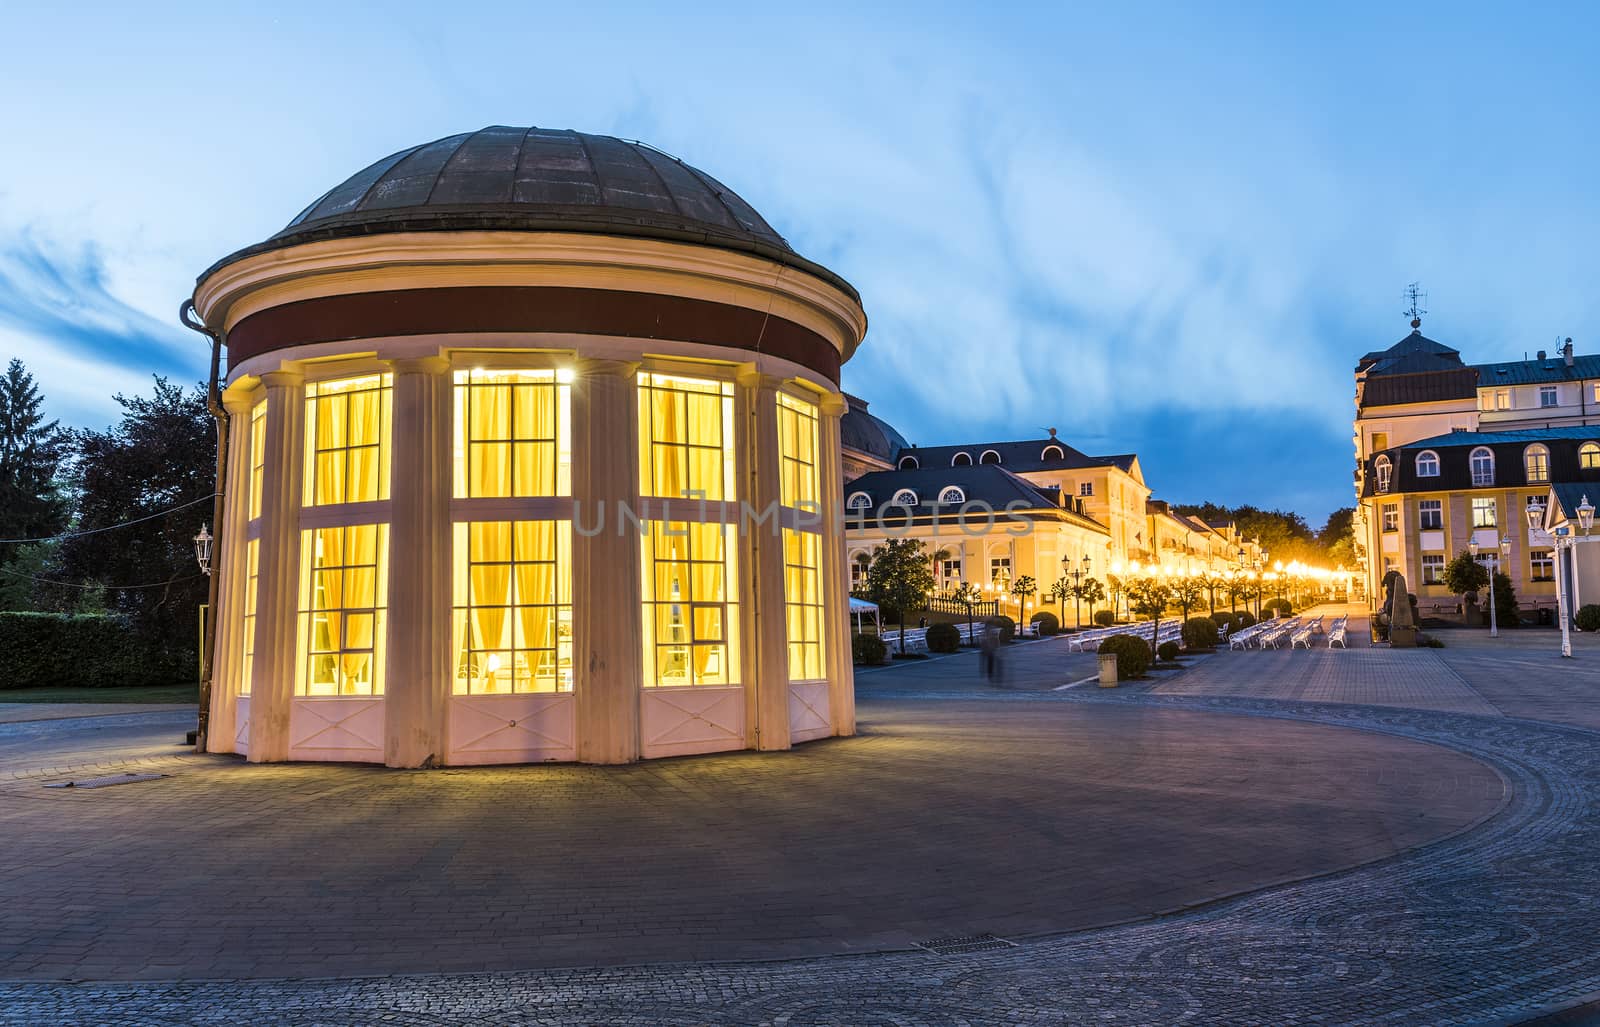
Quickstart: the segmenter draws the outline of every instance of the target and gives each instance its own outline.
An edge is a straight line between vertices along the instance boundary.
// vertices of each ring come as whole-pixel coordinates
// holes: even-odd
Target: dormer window
[[[939,504],[944,505],[951,505],[958,506],[966,502],[965,492],[959,486],[948,486],[939,493]]]
[[[900,507],[910,508],[918,505],[919,500],[915,491],[908,489],[901,489],[895,493],[890,505]]]
[[[856,492],[851,495],[847,501],[847,509],[860,510],[870,509],[873,504],[869,495],[864,492]]]
[[[900,459],[897,466],[900,470],[916,469],[921,466],[917,458],[913,456],[905,456]]]
[[[1001,459],[1000,454],[996,451],[991,449],[983,452],[980,458],[980,464],[993,464],[997,465],[1001,463]]]
[[[1041,461],[1056,460],[1065,460],[1064,450],[1058,445],[1047,445],[1043,450],[1040,457]]]
[[[1427,450],[1418,454],[1416,458],[1416,473],[1418,477],[1438,477],[1440,473],[1440,462],[1437,453],[1431,450]]]
[[[973,462],[972,458],[969,453],[963,451],[955,454],[952,460],[952,466],[971,466]]]
[[[1524,452],[1524,462],[1527,482],[1532,484],[1549,482],[1549,451],[1547,447],[1541,444],[1535,444],[1527,447]]]
[[[1387,456],[1379,456],[1374,463],[1374,467],[1376,479],[1376,491],[1380,493],[1387,493],[1390,488],[1392,473],[1392,464]]]
[[[1489,486],[1494,484],[1494,455],[1492,450],[1487,447],[1477,447],[1471,453],[1469,459],[1473,486]]]
[[[1593,470],[1600,469],[1600,444],[1591,441],[1583,443],[1579,450],[1579,456],[1580,468],[1586,470]]]

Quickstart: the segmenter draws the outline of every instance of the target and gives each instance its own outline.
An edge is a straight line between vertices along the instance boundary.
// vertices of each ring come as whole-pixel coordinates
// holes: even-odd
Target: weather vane
[[[1421,316],[1428,311],[1420,305],[1426,302],[1427,293],[1420,289],[1420,283],[1414,282],[1408,285],[1403,296],[1409,300],[1410,306],[1404,313],[1410,319],[1411,327],[1415,330],[1420,328]]]

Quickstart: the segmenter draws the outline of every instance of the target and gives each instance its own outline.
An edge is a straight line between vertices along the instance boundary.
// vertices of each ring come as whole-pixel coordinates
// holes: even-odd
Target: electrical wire
[[[169,580],[136,585],[113,585],[96,582],[84,583],[70,582],[44,578],[0,567],[0,573],[38,583],[83,589],[103,589],[107,591],[121,591],[163,587],[180,584],[204,577],[204,574],[194,574],[179,578]]]
[[[97,534],[153,520],[215,499],[221,493],[214,493],[190,502],[139,518],[111,525],[74,532],[69,532],[47,537],[12,539],[0,539],[0,544],[25,544],[54,541]]]

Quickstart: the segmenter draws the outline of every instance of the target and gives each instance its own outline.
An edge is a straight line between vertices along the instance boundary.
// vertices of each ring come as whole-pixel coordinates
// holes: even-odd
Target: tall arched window
[[[1041,453],[1040,460],[1060,460],[1064,459],[1064,450],[1059,445],[1047,445]]]
[[[980,464],[1001,464],[1001,459],[997,451],[991,449],[983,452],[980,458]]]
[[[956,453],[952,459],[952,466],[970,466],[973,462],[970,454],[963,451]]]
[[[1431,450],[1427,450],[1417,455],[1415,464],[1417,477],[1438,477],[1440,473],[1440,462],[1437,453]]]
[[[1385,493],[1389,491],[1392,474],[1392,464],[1387,456],[1379,456],[1374,463],[1374,468],[1376,480],[1376,488],[1378,493]]]
[[[906,456],[901,458],[897,465],[899,469],[903,470],[920,468],[920,464],[917,458],[913,456]]]
[[[1472,482],[1473,486],[1486,486],[1494,484],[1494,455],[1492,450],[1486,447],[1479,447],[1472,450],[1469,459],[1471,470]]]
[[[1579,450],[1580,468],[1587,470],[1600,469],[1600,444],[1591,441],[1583,443]]]
[[[1547,447],[1541,444],[1535,444],[1527,447],[1524,452],[1524,463],[1527,483],[1544,483],[1549,481],[1549,451]]]

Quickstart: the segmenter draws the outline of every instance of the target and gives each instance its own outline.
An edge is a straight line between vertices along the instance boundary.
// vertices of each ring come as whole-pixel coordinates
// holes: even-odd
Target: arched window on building
[[[1487,447],[1478,447],[1471,451],[1469,458],[1473,486],[1486,486],[1494,484],[1494,455],[1492,450]]]
[[[900,470],[916,469],[921,466],[917,458],[913,456],[906,456],[901,458],[897,465]]]
[[[939,493],[939,501],[941,505],[953,505],[958,506],[966,502],[965,492],[959,486],[947,486]]]
[[[980,458],[980,464],[1001,464],[1001,458],[997,451],[991,449],[983,452]]]
[[[889,505],[908,508],[918,505],[919,500],[916,492],[910,489],[901,489],[896,492]]]
[[[1590,470],[1600,469],[1600,444],[1591,441],[1583,443],[1579,450],[1579,460],[1581,469]]]
[[[1392,464],[1387,456],[1379,456],[1374,463],[1374,468],[1376,480],[1376,490],[1380,493],[1385,493],[1389,491],[1392,474]]]
[[[1440,462],[1437,453],[1431,450],[1427,450],[1418,454],[1416,458],[1416,473],[1418,477],[1438,477],[1440,473]]]
[[[867,552],[858,552],[852,556],[850,562],[851,592],[862,592],[867,586],[871,561],[871,554]]]
[[[847,508],[854,510],[863,510],[870,509],[873,504],[870,496],[864,492],[856,492],[851,494],[847,502]]]
[[[1535,444],[1527,447],[1524,452],[1524,463],[1527,483],[1545,483],[1549,481],[1549,448],[1541,444]]]
[[[973,462],[970,454],[963,451],[955,454],[952,459],[952,466],[970,466]]]
[[[1041,453],[1040,461],[1051,460],[1064,460],[1064,450],[1058,445],[1047,445]]]

